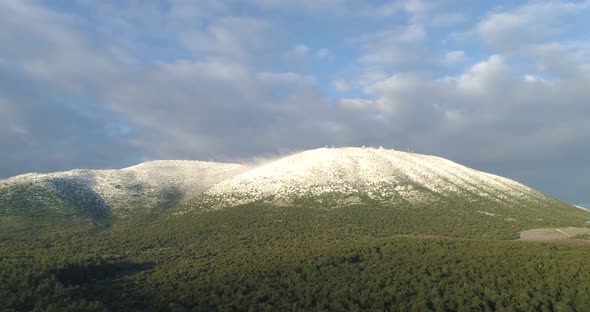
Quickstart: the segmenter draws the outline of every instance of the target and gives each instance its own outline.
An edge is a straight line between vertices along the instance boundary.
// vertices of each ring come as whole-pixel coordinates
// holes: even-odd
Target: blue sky
[[[590,206],[587,156],[590,151],[590,108],[587,100],[590,96],[590,1],[472,1],[228,0],[130,0],[126,1],[58,0],[0,0],[0,178],[32,171],[44,172],[77,168],[116,168],[151,159],[190,159],[232,161],[269,156],[328,145],[343,146],[382,146],[442,156],[479,169],[513,178],[568,202]]]

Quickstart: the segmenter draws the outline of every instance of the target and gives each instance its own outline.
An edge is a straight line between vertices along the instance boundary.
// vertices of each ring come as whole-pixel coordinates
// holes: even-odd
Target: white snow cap
[[[474,170],[442,158],[379,148],[348,148],[322,148],[301,152],[259,165],[218,163],[195,161],[154,161],[119,170],[76,170],[47,174],[27,174],[0,181],[0,188],[17,183],[31,183],[45,189],[60,192],[72,192],[73,185],[103,199],[115,210],[126,210],[158,206],[164,195],[169,194],[185,199],[201,194],[223,201],[222,207],[270,198],[286,202],[295,197],[331,194],[356,196],[362,194],[374,199],[402,199],[414,202],[428,201],[440,196],[454,195],[466,192],[499,201],[513,201],[523,199],[543,199],[544,195],[512,180]]]
[[[474,170],[442,158],[379,148],[349,148],[320,148],[291,155],[248,171],[212,186],[205,194],[217,197],[247,198],[251,201],[271,197],[285,197],[331,193],[353,194],[360,192],[379,197],[394,196],[403,196],[413,199],[421,193],[427,197],[427,193],[437,194],[454,194],[466,191],[474,192],[486,197],[496,197],[500,194],[509,194],[517,197],[528,196],[532,193],[541,194],[519,183],[508,179]],[[422,188],[420,193],[415,186]]]

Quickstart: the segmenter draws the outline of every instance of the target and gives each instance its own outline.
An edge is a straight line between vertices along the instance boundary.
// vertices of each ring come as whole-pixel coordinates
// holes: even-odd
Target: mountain
[[[521,230],[544,227],[585,226],[590,220],[590,215],[578,209],[512,180],[475,170],[442,158],[379,148],[321,148],[291,155],[254,168],[215,184],[202,193],[171,210],[173,215],[179,217],[187,214],[228,209],[228,207],[265,207],[272,212],[279,208],[282,213],[301,213],[295,210],[313,209],[311,214],[334,221],[350,219],[363,220],[358,226],[377,229],[377,225],[396,229],[397,234],[415,233],[469,237],[517,238]]]
[[[444,197],[463,196],[485,198],[509,205],[521,203],[537,203],[548,199],[546,196],[526,186],[508,179],[474,170],[439,157],[415,154],[392,150],[367,148],[322,148],[292,155],[251,170],[214,185],[204,194],[222,199],[222,205],[243,203],[272,199],[279,201],[305,197],[318,197],[334,195],[339,199],[341,204],[354,201],[364,195],[374,200],[386,202],[406,201],[413,203],[432,203]]]
[[[154,161],[119,170],[78,170],[47,174],[27,174],[0,181],[0,212],[5,220],[21,219],[78,221],[106,225],[123,220],[186,218],[186,215],[244,207],[274,211],[280,207],[283,213],[299,213],[310,210],[311,215],[329,215],[333,218],[365,218],[365,224],[375,224],[384,218],[401,233],[418,233],[472,237],[516,237],[519,230],[555,226],[575,226],[586,225],[590,218],[585,212],[511,180],[472,169],[442,158],[379,148],[321,148],[302,152],[258,165],[217,163],[194,161]]]
[[[323,148],[299,153],[256,165],[211,163],[194,161],[154,161],[119,170],[78,170],[47,174],[28,174],[0,181],[0,311],[246,311],[346,311],[351,310],[414,311],[587,311],[590,306],[590,240],[590,212],[564,203],[514,181],[478,171],[438,157],[374,148]],[[523,239],[542,238],[544,243],[516,240],[522,231]]]
[[[214,184],[249,169],[247,165],[192,161],[153,161],[118,170],[76,170],[45,174],[32,173],[18,176],[0,181],[0,216],[31,215],[44,218],[89,219],[94,222],[109,223],[111,218],[115,217],[120,219],[135,216],[157,215],[163,211],[174,206],[185,197],[197,194]]]

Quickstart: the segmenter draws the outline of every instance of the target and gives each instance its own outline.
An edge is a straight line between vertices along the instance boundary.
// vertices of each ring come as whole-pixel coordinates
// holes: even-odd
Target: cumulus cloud
[[[292,86],[313,85],[315,82],[315,78],[308,76],[302,76],[298,74],[291,72],[278,73],[268,72],[261,72],[257,75],[260,80],[269,84],[287,86]]]
[[[487,15],[477,24],[476,31],[487,44],[494,48],[505,50],[517,50],[521,47],[533,43],[539,43],[554,39],[574,25],[571,20],[571,17],[586,12],[590,9],[590,2],[586,1],[575,2],[563,1],[533,1],[532,3],[524,5],[513,10],[494,12]]]
[[[296,66],[300,65],[306,62],[311,52],[311,48],[304,44],[297,44],[289,49],[284,53],[283,58],[288,65]]]
[[[341,100],[340,104],[346,108],[351,109],[360,109],[364,110],[368,109],[374,104],[371,100],[365,99],[348,99],[346,98]]]
[[[272,43],[273,30],[270,23],[260,19],[237,17],[225,17],[214,21],[203,30],[194,30],[184,32],[181,36],[181,42],[190,50],[194,52],[199,56],[205,55],[222,57],[237,61],[250,61],[252,58],[257,57],[269,47]]]
[[[348,7],[349,5],[346,0],[253,0],[252,2],[262,8],[269,9],[287,10],[291,10],[295,9],[302,10],[308,12],[315,12],[319,11],[328,10],[332,12],[336,11],[340,13],[344,13],[348,11]]]
[[[315,54],[316,57],[321,60],[326,59],[330,59],[334,58],[334,56],[332,52],[329,49],[325,48],[321,48],[317,50]]]
[[[67,170],[75,168],[110,168],[133,164],[142,156],[141,150],[131,142],[136,138],[136,132],[128,129],[124,117],[105,112],[96,107],[79,105],[74,102],[66,100],[59,94],[55,93],[49,85],[42,83],[33,83],[26,77],[17,72],[0,70],[0,145],[3,151],[0,160],[0,177],[6,177],[27,172],[48,172],[58,170]]]
[[[590,134],[590,127],[587,122],[587,115],[582,112],[585,99],[584,85],[590,83],[590,75],[579,81],[561,80],[555,81],[533,80],[522,77],[502,56],[494,55],[488,59],[475,64],[460,75],[435,79],[410,73],[398,74],[367,88],[367,92],[372,98],[370,106],[366,100],[360,101],[364,106],[381,111],[387,120],[408,135],[403,140],[407,145],[426,152],[436,151],[452,158],[479,164],[503,164],[512,170],[511,174],[528,178],[535,176],[529,166],[519,167],[528,161],[541,168],[551,166],[556,155],[570,162],[568,166],[576,166],[580,172],[588,172],[586,167],[573,152]],[[566,178],[566,174],[553,173],[557,175]]]
[[[463,60],[465,56],[465,55],[464,51],[451,51],[446,53],[445,52],[444,62],[450,64],[455,64]]]
[[[465,17],[462,13],[454,12],[451,12],[447,13],[441,13],[437,15],[434,16],[430,24],[434,27],[447,27],[459,24],[465,21]]]
[[[327,48],[323,48],[315,49],[307,45],[303,44],[298,44],[288,49],[283,55],[283,58],[286,63],[293,66],[298,67],[306,63],[311,62],[326,61],[330,61],[334,59],[333,53]]]
[[[346,80],[338,79],[337,79],[332,81],[332,85],[334,88],[335,89],[340,92],[346,92],[350,90],[351,88],[350,84]]]
[[[0,22],[0,44],[3,48],[1,56],[9,61],[9,66],[23,71],[34,78],[41,79],[74,91],[81,91],[80,88],[91,85],[95,86],[103,80],[115,81],[120,77],[120,69],[133,67],[133,60],[125,52],[114,47],[105,47],[97,46],[74,29],[82,26],[82,22],[70,16],[60,14],[39,6],[29,5],[27,1],[1,1],[0,6],[1,15]],[[70,81],[77,81],[74,86]]]
[[[420,27],[415,25],[406,27],[383,30],[375,33],[365,34],[354,40],[359,43],[362,51],[359,61],[370,66],[389,66],[418,61],[421,57],[422,47],[426,40],[427,36],[425,30]]]

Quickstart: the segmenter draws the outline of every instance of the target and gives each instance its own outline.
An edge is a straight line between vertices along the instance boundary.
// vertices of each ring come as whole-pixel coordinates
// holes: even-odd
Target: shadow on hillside
[[[174,207],[180,203],[183,196],[183,192],[177,187],[172,186],[165,188],[161,193],[161,211],[163,211]]]
[[[89,217],[95,222],[101,225],[109,225],[112,213],[111,208],[102,197],[102,196],[93,190],[90,186],[96,177],[97,176],[93,173],[88,172],[77,176],[52,178],[49,181],[55,188],[60,197],[77,208],[81,215]]]
[[[180,188],[172,185],[166,185],[156,180],[152,183],[144,183],[134,172],[122,172],[108,181],[107,190],[111,197],[105,198],[93,189],[97,176],[96,172],[88,171],[80,171],[71,176],[51,178],[49,181],[54,187],[58,196],[69,203],[76,207],[81,216],[90,217],[96,225],[110,226],[114,212],[120,212],[125,215],[146,217],[153,217],[159,215],[168,209],[175,207],[182,200],[184,193]]]
[[[125,172],[117,182],[113,186],[117,193],[123,196],[116,206],[111,208],[127,210],[133,212],[146,215],[158,215],[168,209],[175,207],[181,200],[184,194],[181,189],[176,186],[168,185],[163,185],[156,179],[150,183],[144,181],[132,172]]]
[[[73,264],[61,269],[55,271],[54,274],[59,281],[66,286],[73,286],[98,283],[105,281],[110,281],[119,278],[132,275],[154,268],[156,264],[150,263],[115,262],[117,263],[97,264]]]
[[[71,290],[74,290],[77,295],[88,301],[102,302],[111,311],[155,311],[153,307],[157,302],[153,301],[157,298],[157,289],[142,287],[141,283],[137,284],[129,281],[128,277],[148,271],[156,267],[156,263],[138,263],[123,261],[122,262],[106,263],[80,263],[72,264],[54,271],[52,273],[63,286]]]

